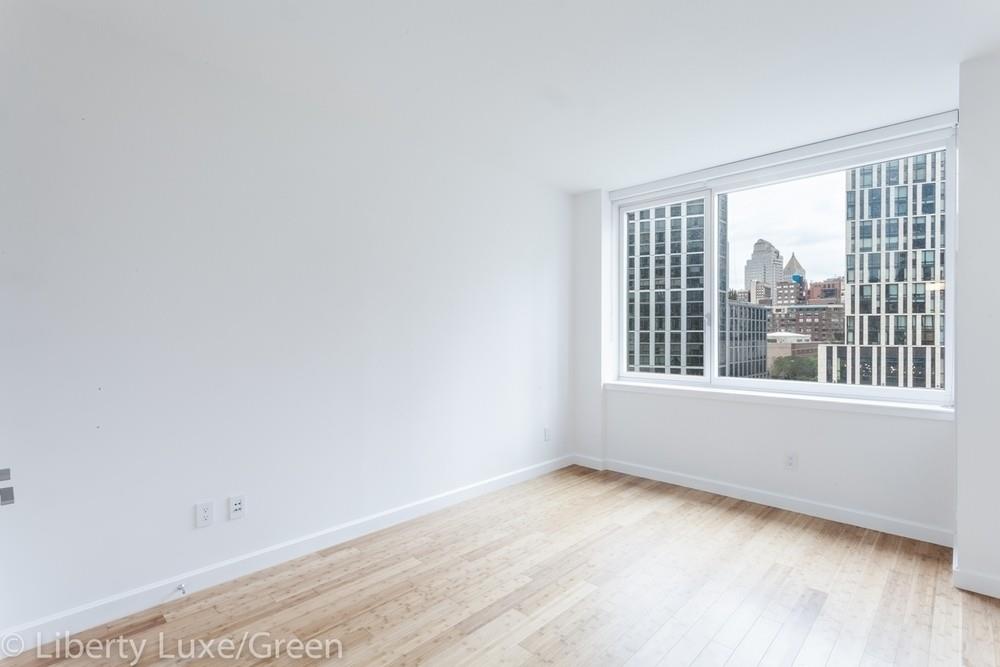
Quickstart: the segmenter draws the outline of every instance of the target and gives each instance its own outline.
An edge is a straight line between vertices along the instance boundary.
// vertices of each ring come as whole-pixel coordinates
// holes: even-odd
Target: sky
[[[728,197],[728,228],[731,288],[744,289],[744,266],[751,255],[754,243],[761,238],[771,242],[781,253],[783,262],[787,263],[793,252],[805,270],[809,281],[844,275],[845,251],[845,178],[843,170],[838,172],[730,193]]]

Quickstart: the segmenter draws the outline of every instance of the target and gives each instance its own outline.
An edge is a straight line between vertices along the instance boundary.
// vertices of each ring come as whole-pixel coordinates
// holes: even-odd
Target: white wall
[[[955,498],[955,422],[755,402],[683,392],[661,393],[603,389],[603,456],[606,467],[947,544],[953,535]],[[574,197],[573,219],[577,250],[585,253],[586,263],[575,257],[574,290],[588,290],[586,311],[577,310],[573,329],[591,337],[604,328],[605,362],[613,353],[608,318],[602,322],[601,309],[594,306],[596,296],[594,282],[604,269],[595,259],[602,255],[593,247],[602,240],[601,193],[589,192]],[[600,373],[601,359],[591,355],[575,358],[575,373],[588,383],[575,389],[585,402],[585,413],[593,410],[602,389],[593,378]],[[782,467],[785,453],[798,453],[798,470],[790,473]],[[588,337],[588,350],[595,345]]]
[[[954,422],[745,402],[733,399],[654,395],[617,391],[607,391],[607,449],[610,467],[642,473],[626,466],[644,466],[649,476],[816,515],[941,543],[950,543],[954,516]],[[786,452],[798,455],[798,469],[788,472],[783,465]]]
[[[574,196],[572,200],[572,291],[573,305],[571,350],[573,413],[571,434],[574,452],[588,465],[599,465],[604,458],[603,443],[602,347],[601,330],[602,299],[608,286],[602,271],[603,233],[602,218],[605,207],[606,193],[595,190]]]
[[[955,583],[962,587],[1000,597],[1000,445],[998,436],[997,381],[1000,376],[1000,359],[995,353],[997,332],[1000,328],[1000,304],[989,268],[996,265],[995,249],[1000,246],[1000,218],[997,214],[997,184],[1000,180],[1000,53],[963,63],[960,75],[960,203],[961,226],[957,274],[957,343],[958,481],[956,565]]]
[[[558,189],[527,180],[512,156],[485,153],[463,129],[421,125],[420,109],[400,114],[371,98],[348,97],[331,104],[327,81],[310,90],[277,87],[40,11],[26,11],[0,30],[0,87],[4,92],[0,162],[0,466],[13,468],[17,504],[0,510],[0,628],[13,626],[442,492],[562,456],[568,448],[570,283],[569,201]],[[218,521],[209,529],[193,529],[193,503],[240,493],[247,495],[248,517],[240,522]]]

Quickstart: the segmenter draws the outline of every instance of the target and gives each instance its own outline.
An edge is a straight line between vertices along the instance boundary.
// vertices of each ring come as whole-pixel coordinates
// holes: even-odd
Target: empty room
[[[1000,76],[1000,2],[725,0],[0,0],[0,667],[223,665],[617,665],[1000,666],[1000,357],[994,349],[1000,321]]]

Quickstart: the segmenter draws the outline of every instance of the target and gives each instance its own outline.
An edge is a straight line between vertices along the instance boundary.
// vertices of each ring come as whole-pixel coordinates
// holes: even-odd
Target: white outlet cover
[[[214,519],[214,501],[204,501],[196,504],[195,509],[195,523],[197,528],[202,528],[211,525]]]
[[[233,496],[229,498],[229,508],[228,510],[229,520],[234,520],[241,519],[245,516],[246,510],[246,502],[245,497],[241,495],[242,496]]]

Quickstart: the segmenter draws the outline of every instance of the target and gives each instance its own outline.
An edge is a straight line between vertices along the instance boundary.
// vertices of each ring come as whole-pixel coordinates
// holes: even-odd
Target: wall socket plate
[[[229,498],[228,516],[229,520],[234,520],[241,519],[245,516],[246,508],[246,504],[245,497],[241,495],[237,496],[233,496]]]
[[[785,454],[783,458],[783,462],[785,470],[790,471],[797,471],[799,463],[798,456],[798,452],[790,452]]]
[[[209,500],[197,503],[195,507],[195,523],[197,528],[202,528],[211,525],[214,519],[214,501]]]

